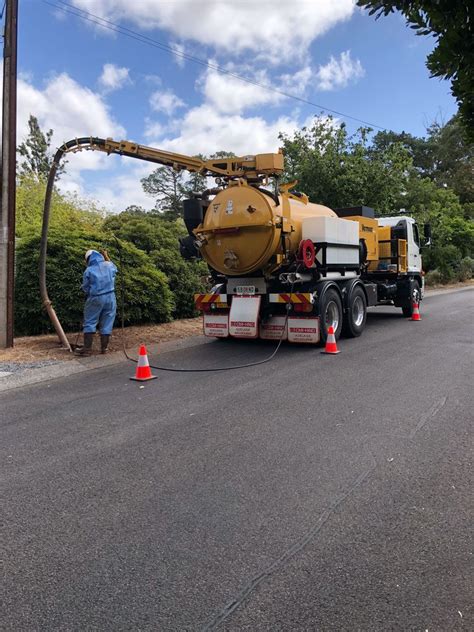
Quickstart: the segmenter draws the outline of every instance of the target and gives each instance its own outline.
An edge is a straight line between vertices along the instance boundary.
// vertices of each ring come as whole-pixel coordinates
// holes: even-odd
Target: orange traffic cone
[[[148,359],[145,345],[141,345],[139,351],[139,356],[138,358],[135,376],[130,378],[131,380],[140,381],[146,381],[155,379],[158,377],[152,375],[151,370]]]
[[[411,320],[416,321],[421,321],[421,317],[419,309],[419,303],[414,303],[413,306],[413,308]]]
[[[331,325],[328,329],[328,333],[325,348],[321,353],[326,354],[336,354],[340,353],[337,347],[335,336],[334,327]]]

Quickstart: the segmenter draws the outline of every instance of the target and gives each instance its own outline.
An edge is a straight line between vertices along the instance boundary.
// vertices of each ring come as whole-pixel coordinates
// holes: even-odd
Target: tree
[[[30,115],[28,122],[29,131],[26,139],[18,147],[18,153],[24,159],[19,166],[19,176],[31,175],[38,180],[46,180],[49,174],[53,159],[53,154],[50,149],[53,133],[52,128],[45,133],[41,130],[36,116]],[[66,161],[62,160],[57,173],[58,177],[61,173],[64,173]]]
[[[200,193],[209,188],[207,176],[197,172],[190,173],[185,171],[176,171],[168,167],[158,167],[148,176],[141,180],[142,187],[146,193],[156,198],[155,206],[155,210],[163,214],[163,217],[173,221],[182,216],[182,203],[184,199],[190,197],[194,193]],[[219,151],[208,158],[210,159],[236,156],[231,152]],[[207,160],[206,156],[198,153],[195,157],[204,161]]]
[[[397,133],[390,131],[383,131],[376,134],[373,140],[373,148],[378,151],[386,151],[392,143],[399,143],[409,152],[414,169],[419,176],[432,180],[438,187],[449,188],[453,190],[459,198],[466,217],[471,217],[474,209],[474,145],[466,141],[458,114],[444,125],[436,121],[428,127],[426,137],[419,138],[405,132]]]
[[[53,192],[51,208],[50,229],[62,231],[67,235],[73,234],[73,229],[79,227],[85,230],[95,231],[100,230],[103,222],[103,214],[90,202],[86,202],[71,194],[61,194],[56,188]],[[34,234],[38,235],[41,230],[45,190],[44,181],[40,181],[32,174],[26,174],[21,177],[17,186],[16,207],[16,237],[21,239]]]
[[[155,209],[161,212],[166,219],[175,220],[182,215],[182,202],[187,196],[189,191],[186,186],[185,175],[182,171],[176,171],[168,167],[158,167],[148,176],[140,180],[143,188],[146,193],[156,198]]]
[[[406,183],[408,169],[411,163],[408,151],[399,143],[391,143],[381,149],[377,149],[370,145],[369,138],[370,129],[360,128],[354,135],[349,136],[344,125],[336,126],[332,119],[320,119],[316,118],[312,126],[298,131],[291,137],[285,134],[280,135],[285,156],[285,176],[287,180],[298,180],[300,189],[306,193],[313,202],[321,203],[333,208],[348,206],[365,205],[374,207],[379,214],[389,213],[395,210]]]
[[[458,113],[445,126],[435,122],[428,128],[428,139],[433,156],[433,166],[430,176],[439,186],[451,188],[458,196],[463,205],[474,204],[474,144],[466,142]]]
[[[382,15],[386,16],[396,10],[400,11],[405,17],[408,25],[415,30],[417,35],[431,35],[436,38],[437,44],[427,59],[427,66],[432,76],[452,80],[451,90],[459,105],[460,116],[469,138],[474,141],[474,45],[474,6],[471,1],[453,0],[358,0],[357,5],[368,9],[370,15],[375,15],[377,19]]]

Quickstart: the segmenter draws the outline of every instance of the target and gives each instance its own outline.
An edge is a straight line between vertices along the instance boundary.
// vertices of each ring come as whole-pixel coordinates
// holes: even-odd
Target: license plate
[[[248,285],[245,285],[241,286],[236,286],[235,290],[236,294],[243,295],[255,295],[256,291],[256,287],[254,286]]]

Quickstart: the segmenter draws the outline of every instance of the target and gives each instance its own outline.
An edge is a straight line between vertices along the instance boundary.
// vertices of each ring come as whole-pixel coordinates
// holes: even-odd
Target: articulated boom
[[[84,149],[101,151],[110,154],[116,154],[130,157],[170,167],[178,171],[185,170],[211,176],[220,176],[226,178],[243,178],[247,180],[260,180],[266,177],[278,176],[283,173],[284,167],[283,153],[249,155],[241,157],[228,157],[205,160],[199,158],[166,151],[125,140],[117,141],[110,138],[106,139],[91,137],[70,141],[61,147],[62,153],[80,151]]]

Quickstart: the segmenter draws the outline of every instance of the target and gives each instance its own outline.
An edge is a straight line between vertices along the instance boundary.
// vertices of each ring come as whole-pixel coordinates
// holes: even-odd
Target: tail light
[[[295,312],[304,313],[308,313],[312,312],[313,308],[313,305],[309,303],[295,303],[294,305],[293,303],[294,310]]]

